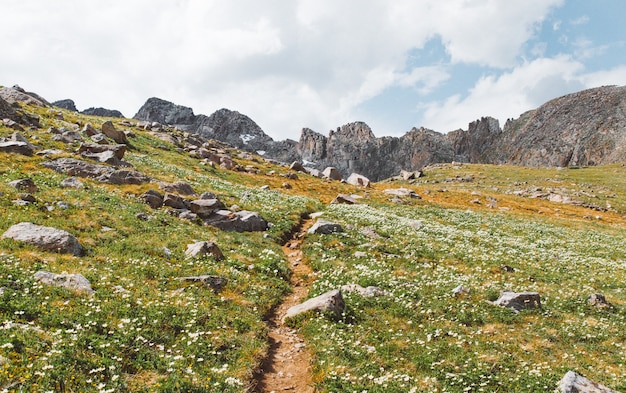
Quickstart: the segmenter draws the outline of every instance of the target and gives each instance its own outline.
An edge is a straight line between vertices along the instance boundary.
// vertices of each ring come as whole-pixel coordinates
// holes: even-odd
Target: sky
[[[223,107],[248,115],[274,140],[298,139],[304,126],[322,133],[354,121],[365,121],[377,136],[400,136],[414,127],[425,127],[443,133],[468,127],[468,123],[487,115],[504,122],[561,95],[603,85],[626,85],[626,27],[623,0],[364,0],[94,0],[0,0],[3,27],[0,32],[0,86],[18,85],[51,101],[72,98],[80,111],[93,106],[119,110],[127,117],[132,117],[150,96],[193,108],[195,114],[210,114]]]

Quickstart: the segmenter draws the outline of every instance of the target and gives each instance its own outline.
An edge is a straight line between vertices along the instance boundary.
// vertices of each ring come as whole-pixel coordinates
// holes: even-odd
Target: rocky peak
[[[189,125],[193,124],[196,118],[191,108],[174,104],[170,102],[156,97],[152,97],[147,100],[134,117],[135,119],[144,121],[153,122],[169,125]]]
[[[323,135],[308,128],[303,128],[301,134],[300,139],[296,147],[296,152],[300,155],[302,160],[308,162],[315,163],[325,158],[326,158],[326,151],[328,139]]]
[[[352,122],[337,128],[338,129],[334,132],[331,130],[328,138],[329,142],[340,140],[343,141],[350,141],[354,143],[371,141],[376,139],[376,138],[370,127],[366,123],[359,121],[356,122]]]
[[[10,104],[13,104],[17,102],[21,102],[34,105],[47,107],[50,106],[50,103],[42,97],[34,93],[25,91],[24,89],[17,85],[12,86],[14,87],[0,87],[0,97],[6,101]]]
[[[92,107],[79,112],[86,115],[95,116],[105,117],[109,117],[124,118],[123,114],[119,111],[100,107]]]
[[[74,112],[78,112],[77,107],[76,109],[75,102],[71,99],[62,99],[64,100],[59,100],[52,103],[53,106],[63,109],[69,110]]]

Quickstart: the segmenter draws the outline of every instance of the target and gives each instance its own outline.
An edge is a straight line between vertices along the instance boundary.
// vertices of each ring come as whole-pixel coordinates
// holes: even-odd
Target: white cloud
[[[563,0],[530,0],[523,2],[492,0],[422,0],[372,1],[344,0],[263,0],[163,0],[103,1],[66,0],[61,3],[44,0],[12,1],[3,3],[3,33],[0,37],[0,46],[6,54],[0,64],[3,85],[17,83],[50,99],[73,98],[80,110],[90,106],[102,106],[119,110],[131,117],[147,98],[154,96],[192,107],[196,113],[209,114],[222,106],[248,114],[276,139],[298,138],[301,126],[325,131],[350,120],[358,105],[392,87],[414,88],[422,96],[431,93],[450,77],[448,69],[439,63],[419,64],[407,69],[408,52],[421,48],[431,39],[440,37],[452,61],[497,67],[511,67],[520,56],[523,46],[550,9],[561,4]]]
[[[441,102],[427,104],[423,106],[424,111],[423,124],[427,127],[441,132],[445,132],[460,128],[466,129],[468,122],[482,116],[491,116],[499,119],[502,127],[504,121],[508,118],[515,118],[527,110],[532,109],[557,96],[577,91],[585,87],[579,74],[583,69],[583,65],[567,56],[560,56],[553,58],[543,58],[532,61],[498,77],[488,76],[481,77],[470,91],[467,97],[463,98],[459,95],[454,95]]]

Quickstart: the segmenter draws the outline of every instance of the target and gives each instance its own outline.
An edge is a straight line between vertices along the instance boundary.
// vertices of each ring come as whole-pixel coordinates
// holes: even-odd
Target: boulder
[[[189,210],[194,213],[203,218],[207,218],[213,213],[226,207],[219,199],[199,199],[190,202],[189,206]]]
[[[197,194],[190,184],[180,181],[176,181],[178,182],[171,183],[159,182],[159,188],[164,191],[171,193],[176,193],[182,195],[197,195]]]
[[[607,308],[611,307],[611,304],[607,301],[605,296],[602,294],[596,294],[598,293],[589,295],[588,300],[588,304],[592,306],[594,306],[598,308]]]
[[[304,167],[300,162],[296,161],[294,161],[290,166],[289,168],[292,170],[306,173],[306,169]]]
[[[323,177],[324,177],[331,180],[335,180],[339,181],[343,179],[339,171],[334,167],[326,167],[322,173]]]
[[[83,127],[82,132],[85,136],[90,137],[91,137],[99,133],[95,127],[90,123],[86,123]]]
[[[127,144],[128,142],[127,138],[125,133],[116,129],[111,121],[107,121],[102,124],[101,130],[103,134],[114,141],[119,144]]]
[[[332,233],[345,232],[340,224],[330,222],[320,219],[318,219],[315,224],[310,227],[308,231],[309,234],[330,234]]]
[[[41,106],[46,107],[50,106],[49,102],[40,96],[36,94],[31,92],[27,92],[18,85],[14,85],[13,87],[0,87],[0,97],[6,101],[10,104],[13,104],[18,102],[37,106]]]
[[[620,393],[616,391],[599,384],[588,379],[572,371],[568,371],[559,383],[559,391],[562,393]]]
[[[541,308],[540,295],[536,292],[522,292],[518,293],[510,291],[502,291],[499,298],[493,304],[503,307],[511,308],[513,310],[518,313],[522,310]]]
[[[366,177],[362,175],[356,173],[352,173],[347,179],[346,181],[347,183],[352,185],[366,188],[370,186],[370,180]]]
[[[91,284],[85,277],[80,274],[71,274],[65,273],[59,274],[43,271],[39,271],[34,274],[35,280],[47,285],[52,285],[62,287],[79,292],[83,292],[89,294],[93,294],[95,291],[91,288]]]
[[[213,256],[216,261],[223,260],[224,256],[219,247],[215,243],[207,241],[203,241],[190,244],[188,244],[185,252],[186,256],[191,257],[199,257],[207,255]]]
[[[70,176],[97,178],[101,176],[106,176],[110,174],[114,171],[113,168],[106,166],[93,164],[80,160],[69,158],[62,158],[51,161],[43,162],[41,165],[57,172],[66,174]]]
[[[215,293],[218,293],[227,283],[227,279],[222,277],[209,275],[203,275],[197,276],[181,277],[176,279],[180,281],[191,282],[200,282],[209,287],[212,288]]]
[[[355,198],[350,195],[344,194],[339,194],[329,203],[334,204],[358,204],[358,202]]]
[[[106,182],[112,184],[141,184],[153,181],[152,179],[145,175],[137,171],[129,170],[117,170],[112,172],[107,176],[99,178],[100,181]]]
[[[157,209],[163,206],[164,198],[158,191],[154,190],[149,190],[138,197],[142,200],[147,204],[153,209]]]
[[[114,156],[120,160],[123,159],[127,147],[123,144],[117,144],[113,145],[105,144],[107,145],[101,144],[81,143],[78,150],[78,154],[86,155],[83,153],[96,154],[106,152],[111,152]]]
[[[0,152],[5,153],[11,153],[24,155],[28,156],[32,156],[34,152],[32,148],[29,143],[17,141],[9,141],[5,142],[0,142]]]
[[[79,142],[83,141],[81,136],[78,132],[64,129],[61,130],[65,130],[60,133],[61,134],[54,135],[52,139],[55,141],[58,141],[66,144],[70,144],[75,142]]]
[[[9,182],[8,184],[18,190],[23,191],[30,193],[35,193],[38,189],[36,185],[32,179],[31,179],[25,178],[27,179],[20,179]]]
[[[78,178],[74,177],[68,177],[61,182],[60,185],[63,188],[73,188],[80,189],[85,188],[83,184]]]
[[[82,247],[76,238],[66,231],[50,227],[36,225],[29,222],[23,222],[12,226],[0,237],[8,238],[30,244],[46,251],[72,254],[76,256],[81,256],[84,252]]]
[[[415,179],[421,177],[422,173],[419,171],[411,171],[401,170],[400,175],[401,178],[406,181]]]
[[[310,311],[321,312],[328,312],[334,314],[335,317],[340,317],[345,307],[345,305],[341,290],[332,290],[314,298],[312,298],[298,305],[289,308],[283,318],[283,322],[285,320]]]
[[[83,157],[95,160],[99,162],[108,164],[115,167],[129,167],[133,165],[125,161],[120,159],[116,156],[115,152],[108,150],[102,152],[98,153],[83,152],[81,155]]]
[[[258,213],[244,210],[237,212],[232,212],[228,210],[218,210],[204,220],[205,225],[213,226],[224,231],[247,232],[253,232],[264,231],[268,228],[268,224]]]
[[[163,205],[176,209],[187,209],[187,206],[184,199],[178,195],[170,193],[166,193],[163,198]]]

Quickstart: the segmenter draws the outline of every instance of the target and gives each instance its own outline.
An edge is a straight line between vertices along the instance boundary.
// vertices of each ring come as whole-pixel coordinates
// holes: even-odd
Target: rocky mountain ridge
[[[285,162],[298,161],[320,170],[329,166],[336,167],[345,178],[355,171],[376,181],[396,175],[402,170],[414,171],[433,163],[454,162],[504,164],[538,167],[547,166],[583,166],[626,161],[626,87],[605,86],[579,92],[554,99],[533,110],[526,112],[516,119],[511,119],[501,128],[497,119],[485,117],[470,123],[467,130],[457,130],[444,134],[424,128],[413,128],[401,137],[376,137],[368,125],[362,122],[349,123],[331,131],[326,136],[304,127],[298,142],[288,140],[277,142],[270,137],[250,118],[238,112],[221,109],[209,116],[193,114],[193,109],[155,98],[149,99],[134,117],[139,120],[159,122],[222,141],[244,150],[262,153],[265,157]]]

